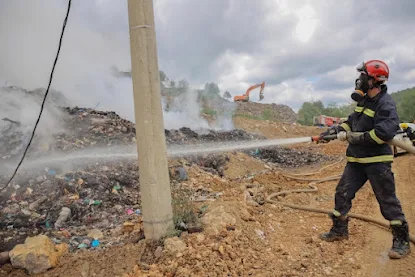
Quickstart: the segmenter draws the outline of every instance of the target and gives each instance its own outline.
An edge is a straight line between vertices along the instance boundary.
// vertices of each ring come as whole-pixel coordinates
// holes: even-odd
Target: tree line
[[[337,117],[346,117],[353,112],[356,105],[355,103],[346,104],[342,105],[338,105],[334,103],[329,104],[326,106],[320,101],[313,101],[309,102],[304,102],[299,110],[298,115],[298,123],[305,125],[313,125],[313,116],[323,115]],[[391,95],[394,100],[396,104],[399,117],[402,122],[414,122],[415,118],[415,87],[391,93]]]
[[[167,95],[176,96],[189,90],[190,86],[188,81],[184,79],[177,81],[173,79],[170,79],[167,75],[163,70],[159,70],[160,85],[162,93]],[[205,84],[204,89],[196,89],[196,92],[202,95],[214,97],[219,96],[226,99],[230,99],[232,97],[229,91],[221,92],[218,85],[213,82],[209,82]],[[111,70],[112,74],[116,77],[124,77],[131,78],[131,70],[127,71],[121,71],[116,67],[112,65]]]
[[[170,79],[164,71],[160,70],[159,72],[160,76],[160,81],[161,89],[165,94],[174,95],[178,95],[185,92],[189,89],[189,84],[187,80],[183,79],[179,80],[176,85],[176,80]],[[205,97],[216,97],[220,96],[226,99],[230,99],[231,95],[229,91],[225,91],[222,95],[218,85],[214,82],[207,82],[202,89],[196,89],[196,92]]]
[[[402,123],[403,122],[414,122],[415,118],[415,87],[411,88],[410,88],[393,93],[391,95],[394,100],[396,104],[399,117]]]

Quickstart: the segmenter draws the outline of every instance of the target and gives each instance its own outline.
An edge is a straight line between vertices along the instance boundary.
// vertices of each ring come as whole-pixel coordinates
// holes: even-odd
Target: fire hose
[[[331,176],[324,178],[317,179],[298,177],[296,176],[308,176],[316,174],[322,172],[326,168],[331,167],[340,162],[344,159],[341,160],[333,164],[324,167],[316,172],[302,174],[282,175],[291,179],[301,181],[309,181],[308,188],[302,189],[290,190],[286,190],[270,194],[266,199],[268,203],[280,205],[294,209],[318,213],[331,214],[332,210],[325,209],[314,207],[297,205],[286,202],[282,202],[274,199],[280,196],[285,196],[292,193],[313,193],[318,191],[317,184],[330,181],[340,180],[342,175],[337,175]],[[389,229],[390,225],[385,221],[376,219],[371,217],[353,213],[348,213],[349,217],[376,224],[383,227]],[[407,144],[400,140],[395,137],[391,140],[386,143],[403,149],[412,154],[415,154],[415,146]],[[317,141],[321,139],[328,141],[337,139],[337,135],[329,135],[322,137],[312,137],[311,140],[313,141]],[[415,235],[409,235],[409,240],[415,244]],[[358,132],[353,134],[359,134]]]

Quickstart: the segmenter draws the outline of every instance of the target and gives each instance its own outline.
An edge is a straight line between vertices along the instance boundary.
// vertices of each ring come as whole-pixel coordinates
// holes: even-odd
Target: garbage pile
[[[261,160],[265,162],[274,164],[279,167],[286,168],[298,167],[303,166],[314,164],[322,162],[334,160],[334,157],[328,156],[321,154],[304,151],[300,151],[288,148],[280,147],[272,147],[268,148],[244,151],[248,154]]]
[[[41,171],[27,172],[21,169],[11,185],[0,196],[0,252],[9,250],[18,243],[23,243],[26,237],[44,233],[56,243],[66,242],[71,251],[83,248],[93,248],[122,243],[129,238],[120,238],[119,234],[128,229],[137,233],[136,239],[142,236],[140,227],[141,213],[141,203],[137,161],[111,161],[100,160],[92,162],[76,163],[69,170],[52,163]],[[115,113],[75,107],[62,109],[68,115],[63,118],[62,125],[65,131],[54,134],[47,140],[35,139],[27,158],[44,156],[50,153],[69,153],[75,150],[85,150],[94,147],[111,147],[135,145],[135,124],[122,118]],[[208,130],[195,131],[188,128],[182,128],[178,130],[165,130],[167,144],[200,144],[204,142],[243,141],[263,139],[263,137],[238,130],[219,132]],[[264,161],[285,166],[298,166],[323,161],[325,156],[276,147],[275,148],[246,151],[251,155]],[[185,167],[196,165],[201,169],[215,175],[223,176],[229,157],[225,154],[211,154],[207,155],[185,157],[178,162],[175,169],[179,177],[171,182],[179,182],[186,179]],[[1,130],[0,144],[8,146],[0,148],[0,159],[7,160],[20,157],[27,142],[27,134],[19,129],[19,125],[12,122],[6,130]],[[4,185],[10,176],[0,176],[0,185]]]
[[[8,192],[0,195],[0,241],[5,242],[0,244],[0,251],[10,250],[10,246],[23,242],[27,236],[43,233],[56,240],[68,243],[72,249],[92,247],[92,239],[87,237],[88,230],[97,228],[103,231],[121,227],[124,222],[134,219],[141,214],[140,197],[138,175],[138,166],[133,163],[120,162],[114,163],[101,162],[91,166],[60,175],[49,168],[31,179],[13,186]],[[90,243],[85,242],[88,238]]]
[[[227,141],[245,141],[257,139],[265,139],[265,137],[263,136],[248,133],[242,130],[222,131],[219,132],[211,130],[200,130],[199,133],[196,132],[187,127],[183,127],[178,130],[165,130],[166,140],[167,144],[199,144],[204,142]]]
[[[27,157],[34,156],[42,156],[55,151],[62,152],[67,152],[84,149],[92,147],[102,147],[128,145],[134,144],[136,136],[135,124],[122,118],[114,112],[97,111],[93,109],[76,107],[74,108],[65,108],[64,112],[68,115],[62,118],[61,126],[64,131],[55,134],[51,134],[51,138],[44,140],[36,139],[36,135]],[[168,145],[175,144],[192,144],[216,141],[236,141],[258,139],[265,138],[258,135],[250,134],[242,130],[235,130],[223,132],[218,132],[211,130],[199,130],[197,132],[185,127],[178,130],[165,130],[166,142]],[[0,148],[0,157],[4,160],[20,157],[23,148],[27,145],[31,132],[23,132],[18,125],[10,122],[8,127],[0,131],[0,143],[3,147]]]

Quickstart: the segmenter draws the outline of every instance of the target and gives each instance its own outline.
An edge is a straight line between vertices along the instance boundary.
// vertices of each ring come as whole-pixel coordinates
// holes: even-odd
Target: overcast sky
[[[154,4],[160,69],[173,79],[187,79],[192,87],[198,88],[207,82],[217,82],[222,92],[228,89],[232,95],[242,94],[251,85],[266,81],[264,103],[286,104],[297,110],[304,101],[321,100],[325,103],[335,102],[342,103],[349,101],[356,76],[355,67],[366,59],[383,59],[389,64],[391,72],[389,83],[390,92],[415,85],[415,0],[368,0],[362,1],[348,0],[340,1],[318,0],[155,0]],[[120,113],[132,110],[131,83],[110,78],[110,66],[115,66],[122,70],[130,70],[130,60],[127,0],[74,0],[54,81],[53,87],[61,90],[70,98],[86,106],[100,105],[104,108],[111,108]],[[46,87],[55,54],[67,3],[63,0],[14,0],[0,2],[0,80],[29,88]],[[253,99],[258,99],[258,93],[254,92]]]

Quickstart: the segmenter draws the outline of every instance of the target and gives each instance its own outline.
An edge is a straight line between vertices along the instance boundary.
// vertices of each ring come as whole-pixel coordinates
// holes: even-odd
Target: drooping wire
[[[57,52],[50,76],[48,86],[44,96],[39,115],[34,127],[33,131],[27,146],[20,161],[13,174],[5,186],[3,186],[0,190],[1,191],[8,187],[11,182],[15,176],[22,163],[31,144],[33,139],[42,114],[44,109],[44,107],[49,91],[52,81],[54,72],[58,59],[62,43],[63,37],[70,11],[71,7],[71,0],[68,0],[68,3],[67,12],[64,20],[60,38]]]

